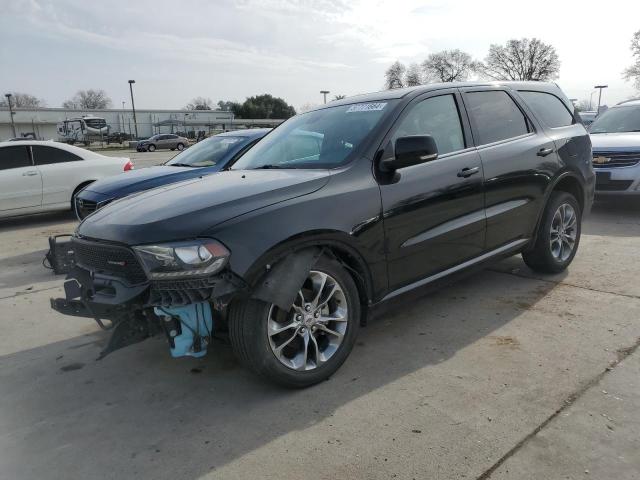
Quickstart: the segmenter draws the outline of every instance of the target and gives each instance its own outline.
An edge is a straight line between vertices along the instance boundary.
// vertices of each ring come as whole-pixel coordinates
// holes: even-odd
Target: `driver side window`
[[[411,107],[410,111],[402,120],[392,138],[393,142],[400,137],[415,135],[429,135],[434,138],[440,155],[464,149],[465,145],[463,131],[455,99],[451,94],[428,98]]]

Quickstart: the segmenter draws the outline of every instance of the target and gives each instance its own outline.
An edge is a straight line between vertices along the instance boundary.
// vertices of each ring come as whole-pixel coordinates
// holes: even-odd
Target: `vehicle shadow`
[[[0,232],[11,231],[16,231],[29,228],[59,227],[62,222],[77,222],[75,215],[70,211],[59,212],[44,213],[29,215],[25,215],[0,219]],[[72,229],[66,233],[72,233]]]
[[[398,299],[396,313],[381,315],[362,330],[351,357],[331,379],[307,390],[284,390],[256,377],[238,364],[228,346],[216,345],[205,359],[170,359],[164,339],[153,339],[117,352],[99,361],[95,361],[107,335],[99,332],[0,357],[0,452],[0,469],[9,478],[129,478],[136,476],[158,479],[196,479],[291,432],[304,430],[328,419],[342,406],[416,371],[437,366],[471,344],[492,341],[494,332],[537,305],[557,284],[485,271],[410,303]]]
[[[594,204],[591,213],[584,219],[582,233],[589,235],[608,235],[622,237],[635,237],[640,235],[640,198],[626,196],[624,197],[606,197],[598,198]]]

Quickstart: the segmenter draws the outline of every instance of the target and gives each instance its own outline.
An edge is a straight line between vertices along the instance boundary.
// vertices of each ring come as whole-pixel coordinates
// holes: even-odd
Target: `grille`
[[[640,161],[640,152],[610,152],[605,151],[601,152],[593,152],[593,168],[604,168],[627,167],[637,165]],[[602,157],[610,159],[604,163],[598,163],[597,158]]]
[[[128,248],[115,245],[109,245],[95,242],[91,242],[74,238],[72,242],[76,263],[97,273],[101,273],[121,278],[131,285],[146,282],[147,278],[143,269],[133,252]]]
[[[86,200],[76,197],[75,201],[76,205],[76,211],[79,217],[83,219],[93,212],[97,209],[97,203],[93,201]]]

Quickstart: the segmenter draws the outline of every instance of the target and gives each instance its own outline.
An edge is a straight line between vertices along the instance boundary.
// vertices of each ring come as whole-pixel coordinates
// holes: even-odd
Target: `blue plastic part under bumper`
[[[155,312],[163,321],[169,339],[171,355],[175,358],[184,356],[201,357],[207,354],[207,348],[210,343],[213,329],[213,324],[211,308],[209,302],[199,302],[180,307],[155,307]]]

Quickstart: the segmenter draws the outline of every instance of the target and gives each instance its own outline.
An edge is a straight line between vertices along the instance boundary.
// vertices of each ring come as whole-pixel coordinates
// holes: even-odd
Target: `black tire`
[[[152,144],[148,145],[146,150],[149,152],[154,152],[156,150],[156,146]]]
[[[342,341],[335,352],[326,362],[310,370],[295,370],[284,365],[276,356],[269,343],[268,328],[268,317],[273,305],[256,299],[246,299],[233,302],[229,310],[229,337],[235,354],[243,365],[274,382],[289,388],[304,388],[327,379],[343,364],[353,347],[358,333],[360,320],[360,301],[357,288],[351,276],[340,264],[333,260],[321,258],[311,270],[329,274],[340,286],[347,304],[347,325]]]
[[[182,143],[178,143],[176,149],[177,147],[178,151],[183,151],[184,149],[184,144]]]
[[[171,151],[175,151],[175,148],[170,148]]]
[[[525,262],[532,270],[543,273],[558,273],[566,269],[572,261],[578,249],[581,233],[581,221],[582,213],[579,204],[573,195],[566,192],[558,191],[554,191],[551,195],[547,203],[539,228],[534,246],[530,249],[522,253],[523,258]],[[569,255],[565,258],[559,258],[553,254],[551,243],[552,225],[554,221],[554,217],[559,210],[564,205],[570,206],[573,210],[576,216],[575,225],[575,240]]]

